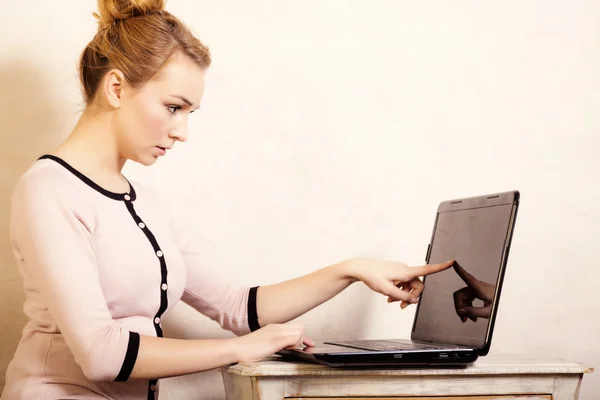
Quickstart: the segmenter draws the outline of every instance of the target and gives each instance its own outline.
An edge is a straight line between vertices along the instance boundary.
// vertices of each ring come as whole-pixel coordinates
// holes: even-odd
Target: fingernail
[[[416,298],[412,298],[410,301],[410,303],[414,304],[418,303],[418,299]]]
[[[459,309],[458,312],[460,314],[464,314],[465,312],[465,310],[463,309]]]

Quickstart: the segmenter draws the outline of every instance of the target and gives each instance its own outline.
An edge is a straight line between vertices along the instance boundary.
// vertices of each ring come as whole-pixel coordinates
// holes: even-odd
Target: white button
[[[145,224],[142,222],[141,222],[137,225],[142,229],[146,228],[145,227]]]
[[[156,254],[158,257],[162,257],[163,255],[162,250],[161,252],[160,250],[156,252]]]
[[[158,317],[156,317],[154,321],[156,323],[154,324],[159,324],[160,322],[160,318]]]
[[[124,197],[125,200],[127,201],[131,200],[131,198],[127,193]]]
[[[154,392],[155,390],[156,392],[156,386],[155,385],[151,385],[150,388],[150,390]]]
[[[161,287],[162,290],[165,291],[167,290],[168,286],[166,283],[163,283]]]

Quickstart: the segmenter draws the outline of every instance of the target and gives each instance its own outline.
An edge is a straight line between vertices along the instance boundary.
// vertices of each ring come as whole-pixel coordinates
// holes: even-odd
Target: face
[[[205,75],[203,70],[187,57],[180,55],[173,58],[154,79],[139,88],[133,88],[124,83],[120,92],[119,105],[116,111],[115,119],[120,156],[144,165],[151,165],[161,156],[165,155],[177,142],[184,142],[187,138],[188,117],[199,107],[204,90]]]

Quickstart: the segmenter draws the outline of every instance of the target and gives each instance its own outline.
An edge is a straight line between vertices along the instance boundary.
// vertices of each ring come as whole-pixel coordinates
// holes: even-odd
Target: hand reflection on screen
[[[470,318],[474,323],[479,318],[489,318],[491,314],[491,310],[495,289],[495,285],[482,281],[477,279],[469,273],[456,262],[453,267],[462,280],[468,285],[456,291],[453,296],[456,313],[464,324]],[[482,300],[484,304],[482,307],[474,307],[472,302],[476,299]]]

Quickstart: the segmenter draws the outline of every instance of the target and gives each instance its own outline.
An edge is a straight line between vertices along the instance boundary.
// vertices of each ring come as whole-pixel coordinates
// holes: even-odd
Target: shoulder
[[[40,238],[54,238],[60,230],[66,226],[73,228],[79,223],[89,232],[93,231],[95,218],[92,206],[81,196],[80,189],[68,174],[47,160],[38,160],[29,167],[17,181],[12,194],[10,210],[10,230],[13,243],[19,248],[31,235],[40,234]]]
[[[69,209],[79,214],[87,215],[90,207],[81,195],[81,190],[74,178],[68,171],[58,164],[50,160],[41,159],[35,162],[21,175],[15,184],[11,198],[12,212],[20,210],[27,212],[36,210],[41,211],[47,211],[58,208],[63,209]]]
[[[73,183],[72,178],[63,167],[49,160],[37,160],[20,176],[16,183],[13,193],[13,197],[36,195],[46,194],[41,200],[48,200],[50,195],[61,193],[76,192],[77,188]]]

